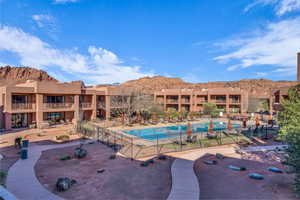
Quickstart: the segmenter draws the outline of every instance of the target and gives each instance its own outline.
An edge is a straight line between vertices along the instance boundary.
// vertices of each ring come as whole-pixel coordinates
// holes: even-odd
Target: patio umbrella
[[[260,125],[260,121],[258,117],[255,119],[256,128],[257,127]]]
[[[233,128],[231,122],[230,118],[228,121],[227,128],[229,130],[231,130]]]
[[[121,115],[121,120],[122,124],[124,124],[125,118],[125,116],[123,112]]]
[[[153,122],[157,122],[157,115],[158,114],[154,113],[152,115],[152,120]]]
[[[208,132],[212,132],[214,127],[213,122],[213,120],[210,120],[210,124],[208,130]]]
[[[192,126],[189,122],[187,125],[187,127],[186,134],[189,139],[192,135]]]

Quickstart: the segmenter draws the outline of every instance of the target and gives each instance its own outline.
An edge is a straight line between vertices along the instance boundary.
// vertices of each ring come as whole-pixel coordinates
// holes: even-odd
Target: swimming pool
[[[187,128],[187,124],[183,124],[185,125],[178,125],[162,127],[152,128],[139,129],[129,130],[125,130],[123,131],[124,133],[139,137],[140,138],[152,141],[158,139],[165,139],[179,136],[180,134],[185,135],[186,133]],[[192,124],[192,128],[193,134],[199,134],[208,131],[209,123],[195,123],[197,124]],[[222,122],[214,122],[214,131],[218,131],[225,130],[227,126],[227,124]],[[238,128],[241,126],[238,124],[232,124],[233,129],[234,128]]]

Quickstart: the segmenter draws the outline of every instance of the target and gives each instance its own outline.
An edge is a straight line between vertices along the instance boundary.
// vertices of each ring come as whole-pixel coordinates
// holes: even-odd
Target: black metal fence
[[[89,124],[80,124],[77,131],[84,135],[83,136],[95,139],[101,143],[111,147],[114,151],[118,152],[127,157],[134,159],[146,157],[167,153],[184,151],[199,148],[209,147],[227,144],[235,144],[246,145],[251,143],[251,140],[243,134],[241,129],[235,129],[232,131],[225,130],[215,131],[212,133],[204,132],[194,133],[189,137],[182,131],[175,133],[156,134],[150,138],[144,137],[142,138],[129,135],[124,133],[120,131],[114,131],[107,128],[101,127],[95,124],[87,123]]]

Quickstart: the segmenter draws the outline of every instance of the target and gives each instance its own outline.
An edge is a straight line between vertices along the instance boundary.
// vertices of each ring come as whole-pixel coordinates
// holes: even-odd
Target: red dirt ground
[[[60,156],[73,155],[75,147],[71,147],[60,149],[54,149],[43,152],[41,157],[35,167],[36,174],[40,182],[50,191],[66,199],[78,200],[85,199],[95,199],[99,200],[103,199],[107,200],[111,199],[115,200],[120,199],[154,199],[152,200],[166,199],[171,189],[171,172],[170,170],[173,158],[163,161],[155,160],[155,163],[147,167],[140,167],[140,161],[132,161],[129,159],[118,157],[114,160],[110,160],[109,156],[113,154],[112,150],[102,144],[94,143],[96,144],[88,144],[83,147],[88,150],[88,157],[81,159],[73,159],[65,161],[59,161]],[[77,184],[73,185],[70,190],[63,192],[56,192],[55,187],[56,180],[60,177],[68,177],[76,180]],[[97,169],[105,169],[104,173],[97,173]]]
[[[266,157],[266,153],[255,153],[244,155],[235,154],[227,155],[225,156],[229,156],[222,160],[216,159],[214,155],[206,155],[199,159],[195,162],[194,169],[198,177],[200,188],[200,199],[255,199],[280,200],[288,200],[295,199],[291,185],[293,182],[293,175],[287,174],[277,174],[267,170],[268,167],[273,166],[283,169],[285,167],[280,163],[278,155],[271,151]],[[254,180],[249,178],[248,174],[254,172],[262,174],[266,178],[263,180]],[[228,165],[244,166],[248,169],[242,172],[229,169]],[[213,159],[218,161],[217,165],[212,166],[204,164],[202,160]]]
[[[0,148],[0,153],[3,157],[2,161],[1,159],[0,162],[0,172],[4,173],[6,175],[0,177],[0,183],[1,185],[5,185],[6,178],[9,168],[18,160],[20,156],[18,153],[21,150],[13,146],[9,146],[11,147],[6,147]]]

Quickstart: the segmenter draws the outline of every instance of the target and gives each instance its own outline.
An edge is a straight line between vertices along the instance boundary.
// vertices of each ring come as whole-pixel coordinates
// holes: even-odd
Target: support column
[[[273,100],[272,95],[269,99],[269,111],[271,116],[272,116],[273,110]]]
[[[95,93],[92,97],[92,114],[91,119],[94,120],[98,117],[96,116],[97,114],[97,96]]]
[[[7,130],[11,130],[12,129],[11,125],[12,127],[12,122],[11,113],[5,113],[4,116],[5,123],[4,123],[6,131]]]
[[[36,123],[38,128],[42,128],[43,120],[43,95],[41,94],[36,94]]]
[[[179,113],[182,109],[181,106],[182,108],[182,101],[181,103],[182,99],[181,94],[179,94],[178,97],[178,109]]]
[[[105,98],[105,116],[106,120],[109,120],[110,116],[110,107],[111,109],[110,102],[110,96],[106,95]]]
[[[165,93],[164,96],[164,111],[167,111],[167,105],[166,107],[167,101]]]
[[[229,94],[226,94],[226,113],[229,114],[230,113],[229,106],[230,102],[229,101]]]
[[[79,104],[79,95],[75,95],[74,98],[74,106],[73,104],[74,108],[74,116],[73,123],[76,124],[81,121],[80,113]]]

